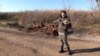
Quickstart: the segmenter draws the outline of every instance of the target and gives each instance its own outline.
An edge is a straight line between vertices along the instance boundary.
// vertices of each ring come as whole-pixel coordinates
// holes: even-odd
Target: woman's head
[[[68,18],[67,14],[65,10],[63,10],[60,12],[60,16],[63,18]]]

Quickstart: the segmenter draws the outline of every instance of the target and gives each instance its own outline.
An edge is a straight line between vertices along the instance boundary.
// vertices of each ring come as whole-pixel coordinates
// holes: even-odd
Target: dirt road
[[[0,31],[0,56],[68,56],[67,51],[66,52],[61,54],[57,51],[59,51],[59,40],[57,39],[45,38],[48,36],[44,36],[43,37],[41,33],[37,33],[34,35],[30,35],[23,33],[14,32],[6,31],[8,32],[4,31]],[[100,56],[100,43],[94,43],[85,41],[71,40],[70,39],[69,43],[72,50],[74,52],[72,56]],[[40,35],[42,36],[38,36],[39,35]],[[66,48],[65,49],[66,51]]]

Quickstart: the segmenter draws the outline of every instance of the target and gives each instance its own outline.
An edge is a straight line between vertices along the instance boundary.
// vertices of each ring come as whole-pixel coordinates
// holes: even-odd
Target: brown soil
[[[25,33],[21,33],[9,31],[0,31],[0,56],[68,56],[66,48],[65,47],[66,52],[65,53],[61,53],[57,52],[59,51],[59,45],[60,43],[58,39],[46,38],[48,36],[42,36],[42,34],[38,33],[37,33],[34,35],[30,35]],[[73,55],[71,56],[100,56],[100,43],[95,43],[86,41],[70,40],[69,42],[72,52],[73,50]]]

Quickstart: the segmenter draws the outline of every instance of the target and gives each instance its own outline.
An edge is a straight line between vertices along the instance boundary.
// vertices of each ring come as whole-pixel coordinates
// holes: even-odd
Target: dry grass
[[[8,20],[13,21],[18,21],[20,25],[24,25],[25,26],[29,24],[36,23],[40,23],[41,21],[45,23],[50,23],[54,20],[58,19],[59,17],[59,12],[61,11],[57,10],[51,11],[46,10],[48,11],[40,11],[36,10],[38,11],[28,11],[24,12],[12,13],[4,13],[2,14],[1,12],[0,17],[2,17],[1,20],[5,20],[5,18],[8,22]],[[73,10],[69,11],[69,14],[68,15],[70,16],[72,23],[73,27],[76,31],[77,32],[81,33],[80,32],[88,31],[92,32],[99,33],[99,30],[98,27],[99,29],[98,25],[95,29],[95,27],[92,27],[92,25],[96,25],[96,24],[100,25],[100,18],[99,20],[100,16],[98,15],[100,15],[99,11],[78,11]],[[4,17],[7,16],[7,18]],[[90,29],[93,28],[93,30]],[[92,28],[87,28],[90,27]]]

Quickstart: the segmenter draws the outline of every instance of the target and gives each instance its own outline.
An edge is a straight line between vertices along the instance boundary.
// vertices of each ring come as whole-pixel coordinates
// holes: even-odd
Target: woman
[[[60,18],[57,20],[52,22],[54,23],[58,23],[58,31],[59,37],[61,44],[60,50],[59,53],[63,53],[64,51],[64,43],[67,47],[68,53],[70,56],[72,53],[69,46],[67,39],[68,31],[68,29],[72,27],[71,24],[70,19],[67,15],[66,11],[64,10],[62,10],[60,14]]]

